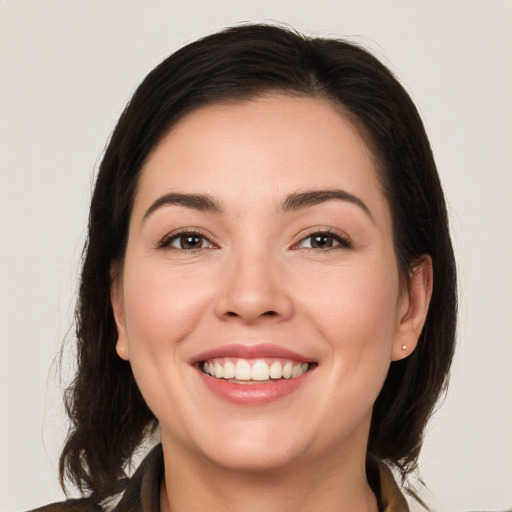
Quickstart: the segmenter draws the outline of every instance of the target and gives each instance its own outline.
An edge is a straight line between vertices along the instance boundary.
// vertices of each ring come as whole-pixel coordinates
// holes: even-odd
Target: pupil
[[[330,236],[324,235],[316,235],[315,237],[314,235],[312,242],[312,246],[315,248],[321,248],[332,247],[332,239]]]
[[[201,247],[202,245],[201,237],[197,236],[188,235],[186,236],[182,236],[181,239],[180,244],[183,249],[196,249]]]

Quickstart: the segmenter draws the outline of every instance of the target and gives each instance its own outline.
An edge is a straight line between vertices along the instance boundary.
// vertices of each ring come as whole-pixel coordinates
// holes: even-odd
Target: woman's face
[[[319,458],[364,457],[373,405],[387,375],[390,361],[404,357],[403,344],[412,350],[416,340],[407,327],[411,295],[400,287],[392,237],[392,219],[369,150],[353,126],[326,101],[280,95],[234,104],[218,104],[197,110],[183,119],[162,139],[143,168],[131,216],[125,260],[112,285],[112,299],[119,332],[118,354],[130,360],[139,388],[161,425],[162,442],[176,454],[209,460],[228,468],[256,470],[288,466],[307,467]]]

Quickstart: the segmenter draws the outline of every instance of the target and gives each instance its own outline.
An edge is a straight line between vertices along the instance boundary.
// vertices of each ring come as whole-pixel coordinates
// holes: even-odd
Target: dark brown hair
[[[169,57],[148,74],[136,91],[115,128],[100,167],[91,204],[88,239],[85,250],[76,317],[78,351],[76,376],[66,395],[66,405],[72,423],[60,460],[61,483],[67,478],[85,494],[104,496],[123,486],[126,466],[134,452],[157,422],[138,390],[129,364],[118,357],[115,348],[117,336],[110,300],[110,271],[113,264],[122,262],[126,245],[129,219],[141,169],[149,154],[173,125],[191,111],[210,103],[242,101],[263,94],[278,92],[327,99],[340,108],[361,130],[375,158],[380,178],[392,212],[395,250],[401,276],[405,282],[421,255],[429,254],[433,260],[434,289],[425,326],[416,349],[410,357],[392,364],[382,390],[374,406],[368,449],[369,454],[396,465],[404,475],[415,467],[426,423],[445,386],[454,348],[456,317],[456,274],[444,199],[431,149],[420,117],[409,96],[390,71],[368,52],[357,45],[339,40],[306,37],[291,30],[269,25],[243,25],[214,34],[186,46]]]

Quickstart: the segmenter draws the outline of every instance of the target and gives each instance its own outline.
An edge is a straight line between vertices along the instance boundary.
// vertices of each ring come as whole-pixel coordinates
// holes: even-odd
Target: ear
[[[431,257],[428,255],[423,255],[413,267],[410,273],[407,287],[404,291],[399,303],[398,322],[397,329],[393,345],[391,361],[395,361],[403,359],[412,353],[416,347],[426,319],[432,293],[433,283],[433,270]]]
[[[129,349],[126,328],[124,298],[123,293],[122,270],[117,264],[111,268],[110,276],[111,275],[110,293],[111,303],[118,334],[118,339],[116,345],[116,350],[120,358],[129,361]]]

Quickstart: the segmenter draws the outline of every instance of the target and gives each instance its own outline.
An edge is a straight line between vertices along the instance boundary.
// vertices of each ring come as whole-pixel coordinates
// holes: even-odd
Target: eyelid
[[[163,236],[157,244],[157,249],[162,249],[175,250],[178,252],[191,252],[214,248],[220,248],[219,244],[214,239],[211,234],[207,233],[200,228],[189,227],[187,228],[179,228],[170,232]],[[198,249],[191,249],[187,250],[175,248],[170,246],[170,242],[184,235],[196,235],[205,239],[208,243],[210,247],[202,247]]]
[[[327,235],[337,239],[340,244],[340,248],[350,248],[352,245],[352,240],[345,232],[329,227],[321,226],[317,226],[308,229],[299,234],[289,249],[296,250],[312,250],[320,253],[323,249],[305,248],[300,246],[301,243],[308,238],[314,235],[319,234]],[[336,247],[328,249],[324,249],[323,251],[327,251],[331,249],[336,249]]]

